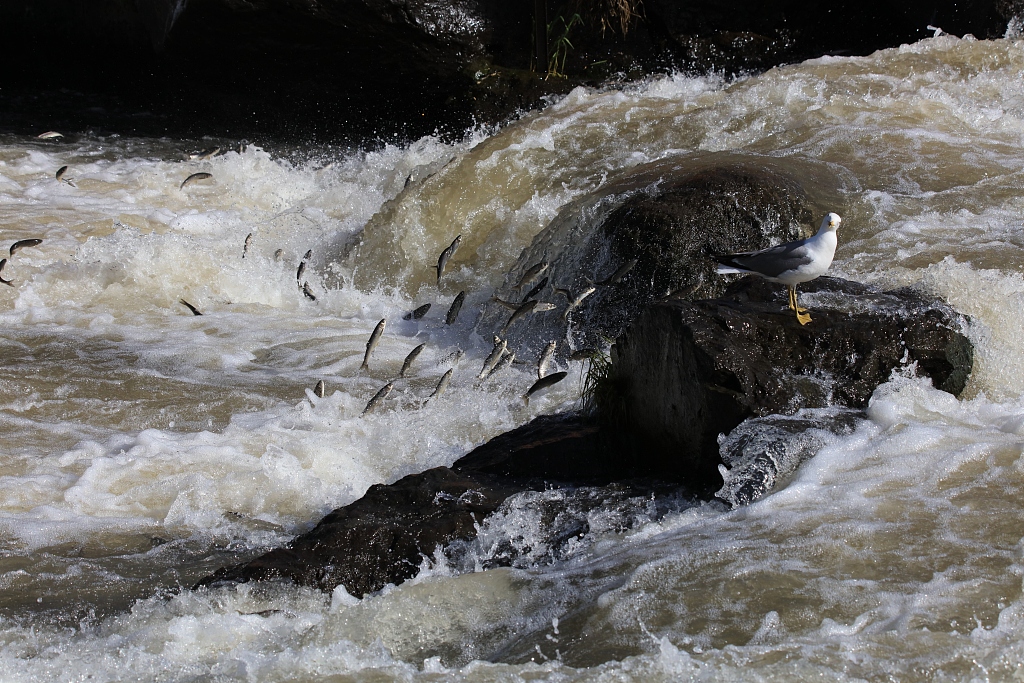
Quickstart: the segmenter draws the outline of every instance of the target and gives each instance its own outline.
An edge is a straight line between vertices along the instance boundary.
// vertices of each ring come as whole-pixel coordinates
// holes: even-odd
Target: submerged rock
[[[544,416],[476,448],[449,468],[441,467],[404,477],[397,482],[372,486],[362,498],[327,515],[310,531],[250,562],[222,569],[199,582],[197,587],[223,583],[283,579],[329,591],[340,585],[357,598],[416,576],[424,558],[433,558],[439,549],[448,551],[457,566],[479,561],[488,566],[509,565],[520,557],[552,559],[561,556],[589,530],[588,512],[603,505],[609,509],[603,517],[610,525],[627,527],[640,517],[662,514],[677,501],[686,501],[677,485],[637,479],[621,484],[613,482],[640,474],[637,464],[621,458],[594,424],[585,422],[579,415]],[[529,542],[497,541],[485,552],[474,548],[473,542],[488,516],[497,512],[508,517],[513,511],[539,502],[528,495],[556,489],[561,492],[540,497],[551,501],[547,513],[541,514],[536,537]],[[661,503],[652,501],[656,492]]]
[[[735,283],[721,299],[695,302],[675,301],[652,304],[616,343],[605,410],[636,435],[645,454],[654,453],[661,461],[650,465],[664,477],[714,489],[720,487],[718,435],[729,432],[747,418],[777,414],[792,414],[803,408],[843,407],[864,409],[873,391],[897,370],[915,367],[918,374],[931,378],[936,387],[958,396],[963,390],[972,366],[973,348],[961,331],[967,321],[942,302],[908,289],[882,292],[865,285],[824,276],[802,286],[801,301],[810,311],[814,321],[803,327],[787,307],[786,288],[752,276]]]
[[[715,492],[715,497],[728,503],[734,508],[748,504],[787,484],[801,463],[811,458],[838,435],[849,435],[865,416],[862,410],[826,408],[801,410],[795,415],[773,415],[747,419],[726,435],[720,435],[719,453],[723,464],[718,467],[724,482],[722,488]]]

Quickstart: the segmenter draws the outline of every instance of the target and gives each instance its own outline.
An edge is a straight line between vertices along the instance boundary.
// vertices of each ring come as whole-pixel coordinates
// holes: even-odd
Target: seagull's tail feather
[[[751,273],[750,269],[745,267],[735,259],[749,255],[742,252],[742,254],[736,254],[716,255],[714,257],[718,264],[716,272],[719,274],[742,274]]]

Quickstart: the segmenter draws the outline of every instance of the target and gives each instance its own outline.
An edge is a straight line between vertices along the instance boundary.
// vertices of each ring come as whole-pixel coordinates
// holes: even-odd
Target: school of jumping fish
[[[559,306],[536,298],[548,285],[550,278],[544,277],[518,302],[511,302],[492,296],[489,300],[507,309],[512,313],[498,334],[504,336],[513,324],[536,313],[554,310]],[[548,372],[553,363],[558,341],[548,341],[537,360],[537,379],[522,397],[525,404],[537,393],[563,380],[568,374],[564,371]],[[552,286],[552,292],[566,297],[567,305],[562,315],[563,320],[600,286],[615,285],[622,281],[638,262],[635,258],[623,264],[606,279],[589,285],[575,295],[570,290]],[[508,340],[495,335],[493,349],[485,360],[477,380],[486,380],[516,362],[516,353],[508,347]],[[386,383],[367,403],[363,415],[381,406],[392,391],[397,380],[403,379],[427,344],[421,343],[408,353],[396,378]],[[314,251],[309,248],[300,260],[296,272],[296,282],[303,296],[315,302],[318,298],[304,276]],[[380,319],[369,337],[360,370],[369,370],[369,361],[384,332],[387,319]],[[438,287],[448,263],[461,244],[462,238],[461,233],[440,253],[435,268]],[[518,293],[547,271],[549,263],[542,261],[528,268],[512,288]],[[466,296],[465,291],[460,291],[451,303],[445,318],[445,325],[452,325],[457,320]],[[448,387],[453,374],[454,366],[441,376],[433,392],[420,404],[440,397]],[[214,180],[210,172],[196,172],[187,176],[179,185],[179,191],[198,181]],[[23,239],[9,246],[9,255],[12,260],[17,250],[38,246],[42,239]],[[184,156],[189,161],[206,160],[222,152],[219,146]],[[569,362],[585,362],[598,353],[596,349],[580,349],[568,356]],[[419,320],[427,314],[432,304],[428,302],[404,314],[403,320]],[[55,172],[56,180],[74,187],[73,178],[67,176],[68,166],[64,165]],[[180,297],[179,302],[195,316],[204,315],[197,306]],[[243,242],[242,259],[247,257],[255,237],[250,232]],[[0,283],[15,287],[14,281],[1,277],[9,261],[0,258]],[[58,140],[65,136],[57,131],[49,131],[36,136],[44,140]],[[326,391],[325,381],[319,380],[313,390],[314,395],[322,398]],[[451,359],[452,366],[457,365],[463,354],[459,349]],[[279,248],[273,256],[278,261],[284,252]]]

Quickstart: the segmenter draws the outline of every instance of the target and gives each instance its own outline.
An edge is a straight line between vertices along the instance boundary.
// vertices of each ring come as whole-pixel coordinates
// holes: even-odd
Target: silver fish
[[[423,317],[428,312],[431,307],[431,303],[428,303],[418,307],[414,310],[405,314],[403,317],[403,320],[419,319]]]
[[[433,393],[428,398],[428,400],[432,398],[439,398],[444,393],[450,382],[453,373],[453,369],[450,369],[444,373],[440,379]]]
[[[308,282],[304,282],[302,289],[304,296],[313,301],[317,301],[317,297],[314,294]]]
[[[34,247],[42,243],[43,239],[34,238],[30,239],[20,240],[12,244],[9,250],[9,254],[12,258],[17,251],[23,248]]]
[[[537,369],[538,375],[538,379],[542,378],[546,373],[547,367],[550,362],[557,345],[557,340],[551,340],[546,346],[539,356]]]
[[[599,285],[605,285],[616,284],[622,280],[638,263],[638,258],[633,258],[626,262],[613,272],[611,276],[605,280],[597,283]]]
[[[499,334],[504,334],[511,325],[517,320],[533,312],[539,303],[537,300],[529,300],[520,305],[512,314],[509,319],[501,329]]]
[[[68,166],[64,165],[57,170],[55,176],[57,181],[60,182],[68,168]]]
[[[14,287],[12,280],[6,280],[0,277],[0,283],[5,284],[9,286]],[[0,274],[2,272],[7,263],[7,259],[0,259]]]
[[[548,265],[546,262],[542,261],[529,268],[524,274],[518,283],[512,288],[518,291],[524,286],[535,278],[547,269]]]
[[[253,239],[253,234],[249,233],[246,237],[244,241],[242,258],[244,259],[251,244]]]
[[[580,349],[574,352],[569,356],[569,360],[575,362],[590,359],[598,353],[598,349],[588,348]]]
[[[456,349],[455,351],[439,359],[436,365],[440,366],[445,364],[449,364],[454,367],[458,365],[464,355],[464,351],[461,349]]]
[[[580,305],[585,299],[596,291],[596,287],[590,286],[585,289],[575,298],[571,300],[567,308],[563,314],[563,318],[567,319],[570,312]]]
[[[545,277],[540,283],[533,288],[523,297],[523,301],[525,301],[533,298],[548,284],[549,278]]]
[[[695,293],[699,287],[703,284],[703,278],[699,277],[697,281],[687,286],[667,292],[663,299],[664,301],[686,299]]]
[[[485,360],[483,367],[477,378],[482,380],[494,367],[499,361],[507,348],[507,340],[498,340],[495,344],[494,348]]]
[[[214,147],[205,149],[199,152],[188,155],[189,160],[205,160],[210,158],[215,155],[220,151],[220,147]]]
[[[296,273],[296,282],[301,281],[302,276],[306,268],[307,262],[311,257],[312,253],[312,249],[309,249],[305,254],[301,260]]]
[[[203,315],[198,309],[197,307],[183,299],[179,299],[179,303],[187,307],[195,316],[199,316]]]
[[[64,137],[61,133],[54,131],[49,131],[43,133],[36,136],[38,139],[42,139],[46,140],[59,138]]]
[[[465,299],[465,291],[460,291],[453,301],[446,315],[445,322],[446,320],[446,325],[451,325],[456,321],[462,306]]]
[[[499,360],[490,372],[485,377],[485,379],[495,375],[509,366],[515,361],[515,353],[513,352],[507,351]]]
[[[314,394],[318,397],[323,398],[325,394],[325,382],[322,380],[318,380],[313,390]]]
[[[512,311],[516,311],[520,306],[522,304],[517,304],[501,299],[496,296],[492,296],[489,301],[496,303],[505,308]]]
[[[425,346],[425,342],[415,347],[407,356],[404,361],[398,376],[404,378],[406,372],[421,352]]]
[[[523,396],[524,402],[528,405],[530,396],[563,380],[568,374],[564,371],[560,371],[543,377],[537,380]]]
[[[382,402],[389,395],[393,388],[395,382],[389,382],[381,388],[367,404],[363,412],[365,414],[373,409]]]
[[[367,343],[363,361],[360,370],[364,369],[368,369],[368,362],[373,351],[380,339],[386,324],[386,319],[381,319],[373,331]]]
[[[437,274],[437,283],[439,284],[445,266],[461,244],[462,237],[460,233],[447,248],[440,254],[436,268]]]
[[[274,253],[274,260],[279,262],[283,255],[283,249],[277,249]]]
[[[183,189],[186,185],[193,181],[201,180],[205,179],[212,178],[212,174],[207,172],[198,172],[190,175],[182,182],[179,189]]]

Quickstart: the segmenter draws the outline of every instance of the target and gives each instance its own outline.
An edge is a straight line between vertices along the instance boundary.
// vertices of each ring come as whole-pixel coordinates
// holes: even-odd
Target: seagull
[[[810,316],[798,303],[796,285],[814,279],[825,273],[832,262],[837,244],[836,232],[841,222],[840,216],[835,213],[828,213],[824,218],[818,231],[813,237],[786,243],[758,251],[715,256],[718,263],[717,274],[753,273],[770,281],[786,284],[789,290],[789,308],[795,312],[799,323],[805,325],[812,320]]]

